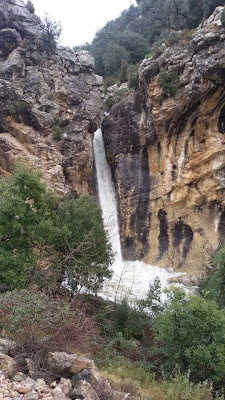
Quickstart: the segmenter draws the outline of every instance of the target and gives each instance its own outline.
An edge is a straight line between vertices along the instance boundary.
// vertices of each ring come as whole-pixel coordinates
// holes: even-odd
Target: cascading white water
[[[99,198],[103,216],[104,226],[108,233],[110,241],[115,258],[112,267],[113,273],[113,277],[111,281],[105,284],[102,294],[106,297],[112,299],[120,299],[126,296],[137,298],[143,298],[147,292],[150,282],[153,282],[156,277],[159,277],[163,289],[168,285],[168,279],[182,274],[167,270],[154,266],[148,265],[141,261],[124,261],[122,257],[117,210],[117,202],[115,190],[112,179],[110,167],[107,163],[101,129],[98,129],[95,133],[93,145],[94,147],[95,162],[97,174],[98,190]]]

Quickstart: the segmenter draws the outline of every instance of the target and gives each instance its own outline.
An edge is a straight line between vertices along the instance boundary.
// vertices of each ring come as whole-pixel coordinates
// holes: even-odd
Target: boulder
[[[17,365],[15,361],[12,358],[5,354],[1,352],[0,353],[0,371],[1,369],[6,377],[10,377],[14,375],[17,371]]]
[[[80,357],[75,354],[69,354],[65,352],[52,352],[48,354],[48,367],[51,372],[59,376],[68,377],[70,377],[84,369],[90,369],[94,367],[94,363],[93,360],[91,360],[85,357]]]
[[[0,352],[7,354],[16,346],[16,343],[15,342],[10,340],[6,338],[0,338]]]
[[[72,399],[76,399],[95,400],[99,400],[99,398],[96,392],[92,386],[91,385],[91,384],[84,380],[80,380],[73,389],[70,395],[70,398]]]
[[[22,41],[21,35],[14,29],[9,28],[5,29],[2,29],[0,32],[0,46],[1,52],[3,56],[8,56]]]
[[[85,369],[78,373],[72,376],[71,380],[73,388],[71,394],[79,396],[79,392],[80,390],[84,391],[85,390],[86,391],[89,386],[85,385],[84,386],[84,382],[88,383],[91,387],[100,400],[106,400],[112,397],[114,393],[108,381],[103,376],[96,367],[95,365],[90,371]]]
[[[61,388],[58,385],[56,388],[52,390],[52,395],[54,400],[65,400],[69,399],[63,392]]]

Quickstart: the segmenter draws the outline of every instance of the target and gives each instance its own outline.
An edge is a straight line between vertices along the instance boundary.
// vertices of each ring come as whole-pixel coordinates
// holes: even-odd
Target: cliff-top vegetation
[[[91,44],[87,43],[81,47],[90,51],[95,58],[96,72],[104,77],[113,77],[119,81],[119,77],[122,60],[126,61],[129,66],[135,65],[144,59],[147,53],[154,54],[158,45],[168,40],[172,34],[172,42],[175,36],[179,40],[177,33],[183,30],[190,30],[194,29],[208,17],[209,17],[217,6],[224,6],[224,0],[144,0],[137,0],[137,6],[132,5],[121,14],[117,19],[109,21],[104,27],[97,32],[94,39]]]

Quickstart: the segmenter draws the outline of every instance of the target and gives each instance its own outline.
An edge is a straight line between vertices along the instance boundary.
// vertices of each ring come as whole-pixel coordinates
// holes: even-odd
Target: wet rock
[[[185,42],[182,39],[172,47],[166,47],[159,57],[144,60],[139,71],[139,86],[136,91],[113,107],[104,121],[103,127],[107,158],[111,166],[118,198],[118,208],[123,256],[127,259],[141,258],[151,264],[187,271],[191,276],[197,271],[202,271],[214,252],[225,243],[225,204],[224,197],[225,140],[224,131],[225,122],[224,113],[225,56],[224,51],[225,30],[221,25],[220,18],[224,7],[219,7],[207,21]],[[175,73],[179,76],[180,86],[174,97],[163,97],[163,91],[157,80],[160,70],[165,70],[168,74]]]

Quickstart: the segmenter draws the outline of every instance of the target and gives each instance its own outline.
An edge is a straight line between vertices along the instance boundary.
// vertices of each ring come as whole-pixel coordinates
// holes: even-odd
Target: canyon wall
[[[180,41],[171,47],[165,48],[160,56],[144,60],[140,68],[138,89],[112,108],[103,125],[104,136],[108,160],[112,168],[118,199],[118,207],[123,254],[126,259],[142,258],[149,263],[186,271],[190,273],[203,270],[216,250],[224,244],[225,236],[225,140],[225,30],[221,25],[220,18],[223,8],[219,7],[214,13],[191,37],[187,34],[180,37]],[[158,79],[161,70],[179,75],[179,89],[173,97],[164,98]]]
[[[20,160],[42,170],[44,178],[50,187],[54,187],[60,196],[64,195],[71,189],[76,195],[93,191],[93,154],[92,145],[93,133],[101,123],[103,117],[102,78],[94,74],[94,60],[86,51],[75,53],[68,48],[58,47],[54,50],[46,44],[46,34],[39,18],[34,14],[32,9],[28,10],[23,1],[19,0],[1,0],[0,5],[0,171],[4,174],[12,171],[16,160]]]

